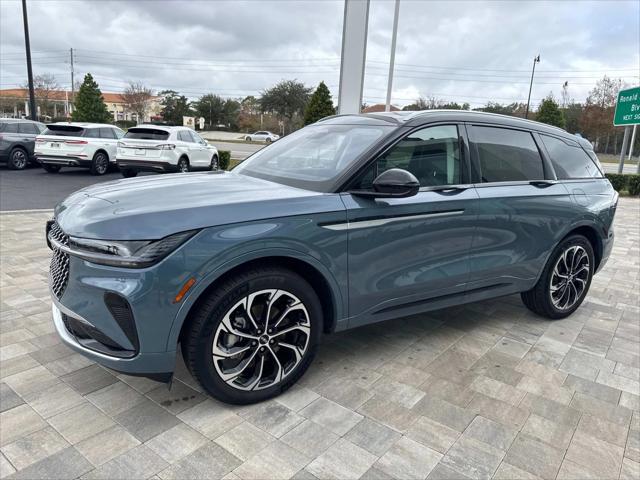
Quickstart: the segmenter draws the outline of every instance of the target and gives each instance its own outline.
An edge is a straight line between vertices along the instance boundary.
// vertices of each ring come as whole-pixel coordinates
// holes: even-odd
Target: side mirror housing
[[[393,168],[385,171],[379,175],[373,182],[373,190],[364,190],[352,191],[351,193],[355,195],[379,198],[404,198],[413,196],[417,194],[420,188],[420,184],[416,177],[411,173],[405,170],[397,168]]]

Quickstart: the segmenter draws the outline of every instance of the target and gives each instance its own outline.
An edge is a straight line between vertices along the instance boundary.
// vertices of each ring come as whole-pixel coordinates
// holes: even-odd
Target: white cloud
[[[172,88],[194,98],[208,91],[234,97],[255,94],[283,78],[297,78],[312,86],[324,79],[337,99],[343,6],[342,0],[254,1],[81,1],[28,1],[35,74],[53,72],[62,86],[69,86],[68,49],[76,50],[76,70],[78,77],[90,70],[105,91],[120,91],[128,80],[141,80],[155,89]],[[640,83],[640,7],[637,1],[602,2],[448,1],[401,1],[393,101],[403,106],[421,95],[480,106],[490,100],[502,102],[526,101],[532,57],[541,54],[532,96],[535,104],[551,90],[559,97],[561,84],[568,80],[570,95],[581,102],[601,75],[626,78],[629,83]],[[368,103],[385,101],[393,6],[391,1],[371,0],[365,99]],[[4,0],[0,1],[0,89],[21,85],[26,77],[20,1]]]

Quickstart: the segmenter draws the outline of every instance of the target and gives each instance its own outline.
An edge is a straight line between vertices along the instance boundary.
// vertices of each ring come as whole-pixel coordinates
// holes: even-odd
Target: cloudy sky
[[[210,92],[232,98],[255,94],[282,79],[296,78],[312,87],[324,79],[337,100],[344,1],[340,0],[247,1],[57,0],[27,0],[35,74],[52,73],[62,87],[70,87],[69,49],[74,48],[76,79],[91,71],[104,91],[121,91],[129,81],[142,81],[154,90],[175,89],[193,99]],[[569,81],[569,96],[580,102],[603,74],[640,85],[640,1],[451,1],[401,0],[395,75],[392,103],[403,106],[420,96],[469,103],[475,108],[493,100],[502,103],[526,101],[533,56],[540,54],[532,96],[534,106],[551,91],[559,99],[563,82]],[[392,27],[393,1],[371,0],[364,98],[368,104],[384,102]],[[0,0],[0,88],[16,88],[25,82],[24,42],[20,0]]]

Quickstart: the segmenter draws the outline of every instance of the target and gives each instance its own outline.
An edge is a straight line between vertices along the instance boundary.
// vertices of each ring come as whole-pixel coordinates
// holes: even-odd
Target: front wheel
[[[94,155],[90,169],[91,174],[100,176],[106,174],[108,170],[109,166],[109,159],[107,155],[103,152],[99,152]]]
[[[214,171],[217,170],[218,170],[218,159],[217,155],[213,155],[210,164],[210,170]]]
[[[252,140],[250,136],[246,136],[245,139],[245,141],[250,142],[252,141],[250,140]]]
[[[266,138],[265,142],[268,144],[272,142],[271,138]]]
[[[595,269],[595,259],[592,245],[587,238],[581,235],[572,235],[563,240],[553,251],[537,283],[533,289],[521,294],[522,300],[526,307],[535,313],[551,319],[562,319],[572,314],[582,303],[589,289]]]
[[[181,345],[185,362],[192,374],[209,394],[222,401],[234,404],[247,404],[261,401],[276,396],[290,387],[303,375],[315,355],[323,322],[321,305],[312,287],[299,275],[291,271],[275,267],[257,267],[232,277],[216,288],[203,300],[182,335]]]

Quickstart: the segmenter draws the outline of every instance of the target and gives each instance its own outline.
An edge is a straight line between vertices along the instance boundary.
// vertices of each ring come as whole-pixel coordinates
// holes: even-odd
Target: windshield
[[[84,137],[85,129],[81,127],[70,125],[58,125],[52,124],[48,126],[46,131],[45,129],[44,135],[58,136],[79,137]]]
[[[235,168],[234,172],[256,177],[296,187],[319,191],[325,191],[362,154],[384,136],[394,130],[393,126],[320,124],[306,127],[291,134],[257,152]]]

